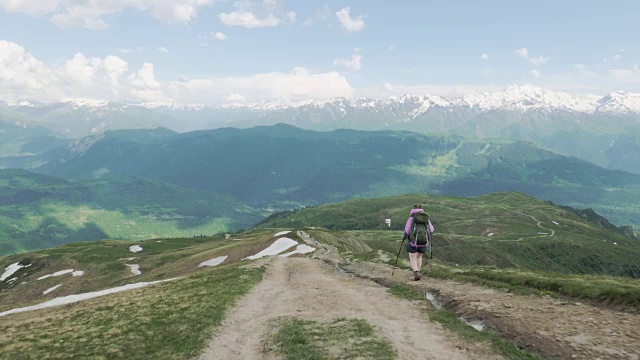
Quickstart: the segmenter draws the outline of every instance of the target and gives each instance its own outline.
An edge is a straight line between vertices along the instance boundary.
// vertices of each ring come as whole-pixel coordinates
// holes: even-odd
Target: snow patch
[[[276,237],[284,235],[291,233],[291,231],[281,231],[283,232],[279,232],[274,235],[274,237]]]
[[[134,253],[144,250],[143,249],[141,246],[137,245],[133,245],[128,248],[128,250]]]
[[[10,265],[6,267],[4,272],[3,273],[0,277],[0,281],[3,281],[8,278],[21,268],[31,266],[31,264],[24,266],[19,264],[19,261],[15,263]]]
[[[56,277],[71,273],[75,272],[74,271],[74,269],[65,269],[67,270],[62,270],[54,273],[45,275],[37,279],[38,280],[40,280],[51,277]]]
[[[494,233],[489,233],[488,236],[490,237],[494,235]]]
[[[46,295],[60,287],[62,285],[57,285],[55,286],[43,291],[43,296]]]
[[[84,275],[84,271],[83,271],[77,270],[79,271],[75,271],[71,273],[73,277],[82,276]]]
[[[316,250],[314,247],[309,246],[305,244],[301,244],[296,247],[296,250],[290,252],[285,254],[279,256],[286,257],[296,254],[304,254],[312,252]]]
[[[197,266],[200,267],[207,266],[212,267],[220,264],[225,261],[228,257],[229,256],[220,256],[204,262],[201,263]]]
[[[136,289],[159,283],[182,279],[182,277],[150,282],[135,283],[99,291],[67,296],[56,298],[46,302],[28,307],[18,308],[13,309],[0,313],[0,317],[1,317],[11,314],[37,310],[52,307],[64,305],[78,302],[119,292]]]
[[[272,255],[277,255],[281,253],[298,244],[298,242],[292,239],[284,237],[277,240],[270,246],[262,251],[252,256],[247,257],[243,259],[249,259],[253,260]]]
[[[139,269],[139,265],[137,264],[125,264],[125,265],[130,267],[130,272],[137,276],[142,274],[140,270]]]
[[[559,226],[560,224],[558,222],[554,221],[551,222],[554,223],[554,224]]]

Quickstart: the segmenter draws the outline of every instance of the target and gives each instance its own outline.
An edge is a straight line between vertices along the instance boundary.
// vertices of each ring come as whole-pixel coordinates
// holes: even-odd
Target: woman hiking
[[[421,275],[420,271],[422,264],[423,255],[427,250],[427,244],[422,245],[418,244],[415,238],[412,240],[410,234],[412,230],[412,226],[414,219],[414,214],[419,213],[425,213],[422,204],[416,204],[410,212],[410,215],[406,222],[403,240],[409,239],[407,246],[407,251],[409,254],[409,259],[413,272],[415,281],[420,280]],[[435,230],[429,219],[427,219],[426,230],[429,234],[433,234]]]

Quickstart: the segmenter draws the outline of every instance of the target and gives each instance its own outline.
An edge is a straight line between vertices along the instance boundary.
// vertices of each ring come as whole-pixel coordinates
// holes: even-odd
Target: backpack
[[[428,214],[424,212],[417,212],[412,215],[413,219],[409,236],[410,241],[414,243],[418,246],[427,246],[429,238],[428,228],[429,218]]]

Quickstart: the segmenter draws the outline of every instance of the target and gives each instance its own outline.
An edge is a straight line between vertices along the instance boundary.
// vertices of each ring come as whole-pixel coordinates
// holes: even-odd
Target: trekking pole
[[[392,271],[392,278],[396,269],[399,258],[400,253],[405,239],[403,238],[398,251],[397,257],[394,268]]]
[[[429,241],[430,259],[431,260],[429,263],[430,273],[432,273],[433,255],[433,237],[431,233],[427,230],[427,232],[429,237]]]

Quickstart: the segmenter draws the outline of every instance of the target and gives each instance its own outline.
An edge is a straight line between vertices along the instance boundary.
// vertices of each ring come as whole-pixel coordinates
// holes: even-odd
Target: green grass
[[[272,348],[286,359],[295,360],[351,359],[355,358],[368,359],[396,359],[397,354],[391,343],[378,337],[373,327],[365,320],[340,318],[328,323],[292,318],[282,318],[277,320],[274,325],[279,329],[270,340]]]
[[[262,212],[247,206],[239,200],[229,195],[222,195],[182,188],[168,183],[122,175],[90,180],[68,181],[20,170],[0,170],[0,255],[10,254],[46,248],[79,241],[93,241],[106,239],[141,240],[153,238],[184,237],[196,235],[210,235],[227,232],[252,225],[263,217]]]
[[[527,293],[548,294],[555,294],[576,299],[582,299],[591,302],[634,309],[640,308],[640,281],[619,277],[573,275],[545,272],[537,272],[478,267],[472,268],[452,268],[447,265],[434,265],[428,275],[437,278],[472,282],[481,285]]]
[[[184,279],[86,301],[73,305],[26,313],[10,315],[0,320],[0,358],[5,359],[124,359],[190,359],[199,354],[206,345],[215,327],[219,326],[225,313],[262,278],[263,268],[243,269],[235,265],[208,270]]]
[[[490,343],[495,350],[506,358],[516,360],[525,360],[542,359],[541,357],[518,348],[498,334],[488,330],[478,331],[458,318],[455,312],[444,309],[428,308],[426,313],[430,320],[439,323],[446,329],[458,335],[460,338],[470,342],[475,342],[479,343],[486,342]],[[406,285],[400,284],[395,284],[388,289],[389,293],[402,299],[415,300],[425,300],[425,297],[415,289]]]
[[[21,269],[13,275],[19,279],[13,283],[0,282],[0,312],[17,307],[28,306],[57,297],[105,289],[135,282],[153,281],[198,273],[206,269],[198,267],[199,263],[221,256],[229,256],[222,265],[233,264],[266,248],[272,241],[273,232],[261,230],[242,234],[243,241],[226,240],[224,235],[201,238],[185,238],[156,240],[152,239],[136,243],[120,241],[109,241],[71,243],[56,248],[9,256],[0,258],[0,268],[3,269],[10,264],[18,262],[31,265]],[[36,280],[41,276],[65,269],[72,269],[84,271],[84,275],[79,277],[65,276]],[[141,275],[135,276],[126,264],[136,264],[140,266]],[[137,253],[129,252],[128,247],[133,244],[140,244],[144,250]],[[59,289],[43,297],[41,292],[57,285],[62,285]]]
[[[309,231],[322,242],[335,246],[348,256],[373,250],[381,250],[396,256],[409,208],[415,202],[425,203],[436,229],[433,241],[435,258],[463,266],[496,266],[502,268],[516,268],[534,271],[551,271],[560,273],[620,276],[640,279],[640,242],[626,237],[611,226],[599,226],[582,218],[574,211],[532,198],[520,193],[500,193],[471,198],[456,198],[418,194],[376,199],[358,199],[275,215],[260,223],[259,228],[316,227],[320,229]],[[591,221],[606,222],[596,215]],[[386,218],[391,219],[391,228],[384,223]]]

